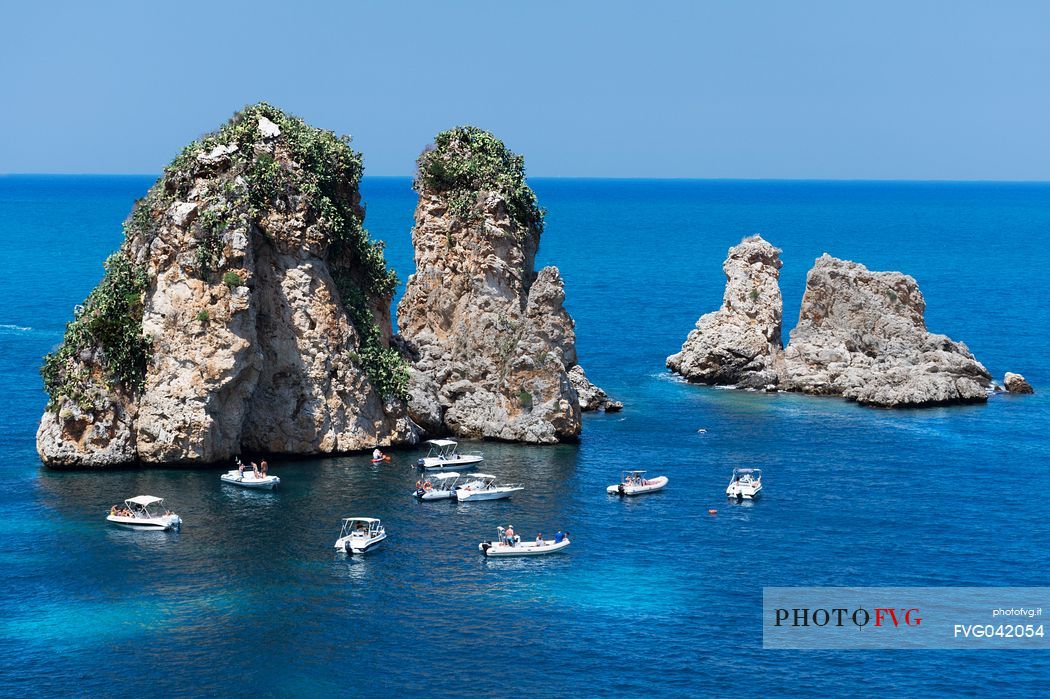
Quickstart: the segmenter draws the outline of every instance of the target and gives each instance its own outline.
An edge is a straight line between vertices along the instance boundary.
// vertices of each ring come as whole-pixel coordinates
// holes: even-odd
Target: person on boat
[[[544,543],[544,539],[542,533],[543,532],[541,532],[537,534],[535,541],[538,545],[543,545]]]
[[[236,462],[238,469],[239,475],[243,478],[244,471],[246,467],[244,463],[240,459],[239,457],[236,457]]]
[[[262,478],[267,478],[268,465],[267,461],[263,460],[260,465],[260,470]]]
[[[256,478],[259,478],[260,476],[259,466],[255,462],[251,462],[251,467]]]
[[[558,530],[555,535],[554,538],[554,543],[561,543],[565,536],[561,530]]]
[[[373,452],[372,457],[373,461],[378,461],[382,460],[386,457],[381,450],[377,447]]]
[[[508,545],[513,546],[514,544],[514,540],[515,534],[512,525],[508,525],[507,530],[506,528],[505,534],[507,539]]]

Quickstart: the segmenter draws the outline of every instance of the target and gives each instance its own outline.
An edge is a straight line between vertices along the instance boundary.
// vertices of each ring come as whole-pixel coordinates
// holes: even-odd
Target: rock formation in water
[[[808,275],[799,321],[785,350],[781,388],[813,394],[838,395],[866,404],[891,407],[926,406],[987,400],[990,375],[963,344],[927,331],[924,320],[925,302],[914,278],[897,272],[872,272],[862,265],[824,255],[818,259]]]
[[[390,348],[390,300],[397,280],[385,265],[381,245],[368,239],[358,187],[363,164],[346,139],[314,128],[266,104],[246,108],[220,130],[188,146],[133,210],[125,225],[125,242],[107,262],[105,276],[68,327],[62,345],[46,358],[42,373],[51,400],[38,428],[37,449],[44,462],[53,466],[101,466],[124,463],[204,463],[227,459],[243,450],[287,454],[333,453],[416,440],[418,431],[408,418],[402,399],[407,393],[407,371],[399,352]]]
[[[619,412],[623,407],[623,402],[612,399],[604,390],[590,382],[581,366],[575,365],[568,372],[569,381],[577,393],[581,411],[585,412],[601,410],[605,412]]]
[[[667,366],[692,382],[717,385],[733,385],[743,388],[759,388],[777,384],[782,360],[781,330],[782,320],[782,300],[779,285],[780,251],[756,234],[731,248],[723,267],[727,279],[721,308],[717,311],[703,315],[688,336],[679,353],[667,357]]]
[[[1034,390],[1030,383],[1020,374],[1009,372],[1005,372],[1003,384],[1006,390],[1011,393],[1020,394],[1033,394]]]
[[[460,127],[441,133],[419,159],[415,187],[419,195],[412,234],[416,268],[398,308],[398,326],[406,353],[411,357],[409,414],[431,437],[443,434],[549,444],[578,438],[581,427],[581,404],[568,372],[577,366],[574,324],[563,305],[565,294],[562,278],[555,266],[533,271],[543,225],[543,213],[525,180],[523,159],[490,134],[474,127]]]

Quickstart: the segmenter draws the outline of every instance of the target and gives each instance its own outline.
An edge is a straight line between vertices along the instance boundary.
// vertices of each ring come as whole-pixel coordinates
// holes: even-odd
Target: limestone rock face
[[[576,391],[579,401],[581,411],[585,412],[602,410],[606,412],[617,412],[623,409],[623,403],[610,398],[604,390],[590,382],[581,365],[576,365],[569,370],[568,375],[571,384]]]
[[[718,385],[733,385],[743,388],[762,388],[778,382],[782,360],[781,330],[782,322],[782,299],[779,287],[780,251],[756,234],[731,248],[723,266],[727,280],[721,308],[717,311],[703,315],[688,336],[679,353],[667,357],[666,366],[693,382]]]
[[[458,436],[546,443],[575,438],[580,433],[580,405],[566,371],[576,364],[574,324],[563,306],[565,296],[563,282],[556,268],[548,267],[535,274],[533,265],[539,241],[539,231],[523,229],[508,217],[504,199],[493,192],[482,196],[478,205],[484,216],[481,222],[465,225],[447,214],[447,205],[440,195],[422,194],[417,208],[413,238],[417,271],[408,280],[406,292],[397,309],[400,334],[414,357],[410,374],[410,414],[429,436],[448,431]]]
[[[574,323],[564,307],[565,292],[562,278],[555,266],[533,271],[542,229],[542,214],[524,180],[523,161],[489,133],[467,126],[439,134],[435,148],[421,155],[416,185],[419,197],[412,234],[416,269],[398,306],[398,325],[404,349],[411,359],[409,408],[412,419],[432,437],[448,433],[465,437],[541,443],[575,440],[581,431],[581,403],[568,374],[577,364]]]
[[[815,394],[838,395],[866,404],[891,407],[920,406],[986,401],[991,376],[962,343],[927,331],[924,320],[925,302],[914,278],[895,272],[871,272],[863,265],[823,255],[809,272],[798,324],[785,351],[781,388]]]
[[[1034,390],[1030,383],[1021,375],[1016,373],[1007,372],[1004,377],[1004,385],[1007,391],[1011,393],[1022,394],[1033,394]]]
[[[52,401],[41,422],[37,445],[42,460],[52,466],[88,466],[127,463],[204,463],[227,459],[243,450],[280,454],[335,453],[417,440],[418,430],[388,383],[377,384],[376,357],[400,356],[385,346],[391,336],[389,306],[393,286],[379,247],[367,240],[358,190],[360,159],[343,141],[264,104],[246,109],[220,131],[185,149],[129,217],[119,259],[144,279],[138,298],[127,301],[135,319],[116,318],[149,344],[135,388],[111,372],[117,349],[103,324],[82,331],[74,320],[61,350],[49,357],[44,371]],[[90,297],[84,315],[93,319]],[[78,354],[66,348],[88,347]]]

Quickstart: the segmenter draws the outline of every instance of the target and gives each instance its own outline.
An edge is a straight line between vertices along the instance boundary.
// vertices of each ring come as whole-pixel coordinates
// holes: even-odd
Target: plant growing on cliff
[[[49,409],[55,408],[63,397],[85,409],[92,403],[90,385],[97,377],[109,388],[120,387],[138,394],[144,387],[146,370],[151,347],[149,340],[142,336],[143,296],[149,282],[145,270],[133,264],[121,250],[106,259],[103,279],[87,298],[80,313],[67,325],[62,345],[55,351],[45,356],[41,371],[45,389],[50,396]],[[102,376],[95,377],[91,366],[86,365],[80,356],[82,352],[92,352]]]
[[[524,158],[511,152],[502,141],[486,131],[474,126],[460,126],[438,134],[432,147],[428,147],[417,159],[417,173],[414,185],[417,192],[429,191],[444,196],[452,213],[467,223],[478,220],[477,200],[479,192],[487,191],[496,192],[505,199],[511,218],[523,228],[534,228],[542,232],[544,214],[525,178]]]
[[[361,365],[373,386],[383,398],[393,397],[403,400],[407,399],[409,378],[407,364],[398,350],[384,346],[381,332],[368,305],[367,298],[346,270],[337,270],[332,274],[345,309],[359,336],[358,352],[349,352],[350,359]]]

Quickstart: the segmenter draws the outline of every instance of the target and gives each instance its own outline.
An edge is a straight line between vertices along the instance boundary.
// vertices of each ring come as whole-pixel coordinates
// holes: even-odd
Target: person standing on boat
[[[508,525],[505,534],[507,539],[508,545],[513,546],[514,544],[514,540],[515,534],[512,525]]]
[[[267,478],[268,465],[267,461],[263,460],[260,465],[261,478]]]

